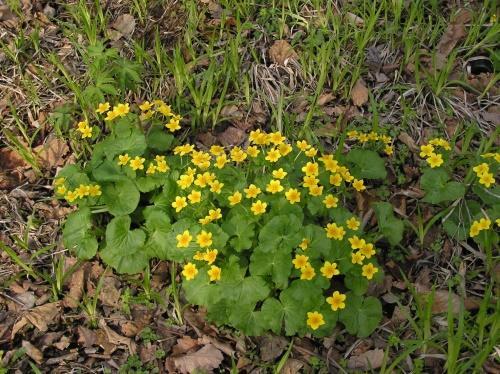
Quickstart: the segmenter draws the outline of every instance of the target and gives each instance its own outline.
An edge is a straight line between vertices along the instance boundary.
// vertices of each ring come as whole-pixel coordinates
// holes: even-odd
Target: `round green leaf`
[[[103,199],[108,208],[110,213],[115,216],[127,215],[134,211],[138,205],[140,198],[140,193],[132,180],[128,179],[124,179],[113,183],[103,185]]]

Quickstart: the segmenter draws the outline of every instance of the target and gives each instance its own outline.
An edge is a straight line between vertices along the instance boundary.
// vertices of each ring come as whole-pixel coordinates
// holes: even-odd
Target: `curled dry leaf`
[[[447,62],[447,57],[453,50],[459,41],[467,35],[465,24],[471,20],[471,14],[468,10],[462,9],[460,11],[452,23],[449,24],[446,30],[440,40],[436,48],[436,67],[439,69],[443,68]]]
[[[415,152],[419,149],[412,137],[407,133],[405,132],[403,132],[399,134],[398,139],[406,145],[407,145],[409,149],[413,152]]]
[[[218,350],[213,344],[208,344],[203,347],[196,352],[179,357],[173,358],[174,364],[176,369],[183,373],[193,373],[196,369],[200,370],[213,370],[219,367],[223,360],[223,356],[220,350]]]
[[[286,362],[282,369],[281,373],[284,374],[296,374],[300,372],[300,371],[304,366],[304,362],[301,361],[296,359],[290,358],[286,361]]]
[[[41,145],[34,148],[33,151],[37,156],[42,166],[46,169],[52,169],[52,168],[64,165],[66,161],[65,156],[69,153],[69,148],[65,140],[55,137],[50,137],[45,143]]]
[[[287,346],[289,342],[284,338],[279,336],[269,335],[264,337],[260,343],[260,356],[263,362],[268,362],[272,361],[281,355]]]
[[[122,36],[129,38],[133,33],[135,29],[135,21],[134,17],[130,14],[121,14],[110,26],[121,34],[118,38],[118,39]]]
[[[273,63],[281,65],[286,66],[289,60],[298,58],[297,54],[289,43],[285,40],[276,40],[269,50],[269,57]]]
[[[355,369],[368,370],[380,368],[382,364],[384,356],[384,350],[380,349],[375,349],[373,350],[369,350],[357,356],[352,356],[349,358],[348,365],[348,369]]]
[[[437,290],[434,294],[432,308],[432,314],[448,313],[448,304],[451,303],[451,309],[452,313],[456,314],[460,311],[461,299],[457,294],[443,290]],[[464,301],[464,308],[467,310],[471,310],[479,308],[480,302],[477,298],[466,298]],[[425,299],[431,297],[431,292],[423,292],[422,295]]]
[[[365,104],[368,100],[368,90],[363,79],[359,78],[355,84],[351,92],[351,99],[354,105],[358,106],[359,107]]]
[[[127,337],[122,336],[117,333],[106,325],[105,321],[101,319],[99,322],[99,325],[102,330],[106,334],[107,340],[110,344],[117,346],[126,346],[128,349],[130,354],[132,355],[136,353],[136,345],[134,341]]]
[[[178,355],[183,354],[198,346],[198,340],[196,339],[191,338],[190,336],[186,335],[179,339],[177,339],[177,343],[172,349],[172,354],[174,355]]]
[[[72,308],[76,308],[79,304],[81,300],[83,294],[84,286],[84,269],[85,268],[81,267],[74,272],[71,277],[69,284],[69,292],[65,294],[65,296],[62,303],[64,307]]]
[[[238,145],[242,144],[246,137],[246,133],[242,130],[233,126],[229,126],[225,131],[221,133],[217,136],[220,142],[223,146],[231,146]]]
[[[22,342],[22,346],[25,350],[27,355],[31,358],[38,364],[40,365],[43,361],[43,355],[41,351],[28,341],[23,340]]]
[[[57,322],[60,311],[59,304],[60,303],[56,302],[42,305],[34,308],[24,313],[20,320],[13,326],[11,338],[13,339],[17,332],[29,323],[36,327],[39,331],[43,332],[47,331],[49,325]]]

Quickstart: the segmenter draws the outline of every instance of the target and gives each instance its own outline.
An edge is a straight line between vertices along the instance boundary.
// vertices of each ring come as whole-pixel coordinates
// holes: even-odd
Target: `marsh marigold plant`
[[[182,128],[182,118],[160,99],[135,105],[101,103],[96,110],[97,120],[90,126],[88,119],[76,125],[76,131],[94,148],[90,160],[65,167],[55,181],[55,195],[79,208],[68,217],[63,232],[64,244],[84,260],[97,256],[120,273],[140,273],[153,258],[179,263],[186,298],[190,302],[207,308],[209,318],[217,323],[230,325],[250,335],[259,335],[267,331],[279,333],[284,329],[287,335],[312,333],[318,336],[329,335],[337,323],[342,323],[350,333],[367,337],[375,328],[381,319],[381,304],[376,298],[365,296],[369,283],[382,279],[382,271],[376,260],[377,250],[370,235],[364,234],[361,219],[345,207],[346,200],[369,188],[364,178],[385,178],[383,160],[375,154],[364,157],[360,152],[351,158],[323,153],[305,140],[291,141],[278,132],[268,133],[258,130],[249,133],[249,146],[228,148],[217,145],[203,150],[187,143],[179,144],[174,134]],[[384,145],[386,154],[392,154],[391,139],[383,135],[356,133],[359,142],[378,141]],[[366,174],[364,163],[373,163],[373,168]]]

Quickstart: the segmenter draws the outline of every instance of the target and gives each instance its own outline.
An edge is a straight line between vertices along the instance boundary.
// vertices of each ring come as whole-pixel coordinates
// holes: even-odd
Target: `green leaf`
[[[146,220],[145,225],[148,232],[148,238],[145,247],[151,257],[156,257],[162,259],[166,259],[167,255],[167,249],[166,247],[169,233],[171,229],[170,218],[164,211],[157,207],[150,206],[145,208],[143,213]]]
[[[146,149],[146,140],[142,131],[134,125],[128,117],[116,121],[113,125],[114,131],[94,147],[93,159],[103,158],[104,154],[108,159],[113,159],[118,155],[128,153],[131,157],[135,156],[142,155]]]
[[[476,184],[475,183],[472,187],[472,191],[486,204],[490,205],[499,204],[500,202],[500,185],[496,185],[491,187],[492,188],[486,188],[483,186]]]
[[[427,169],[423,174],[420,180],[421,187],[426,193],[423,201],[435,204],[447,201],[454,201],[464,196],[465,192],[465,188],[463,184],[455,181],[447,182],[450,178],[447,172],[443,168],[437,169]]]
[[[369,283],[367,279],[360,274],[358,273],[355,274],[351,273],[347,273],[344,278],[344,282],[345,286],[351,290],[356,295],[360,296],[366,293]]]
[[[61,169],[57,175],[58,178],[63,177],[65,178],[65,185],[68,190],[72,190],[76,188],[81,184],[89,184],[90,181],[87,175],[76,165],[72,164],[73,165],[68,165]]]
[[[230,237],[234,237],[230,241],[231,247],[238,252],[251,248],[252,244],[252,240],[254,235],[254,230],[255,224],[246,217],[248,216],[241,215],[237,215],[228,220],[222,224],[222,228]]]
[[[193,280],[183,280],[182,285],[188,302],[195,305],[205,306],[209,306],[217,303],[223,295],[219,292],[219,287],[217,283],[210,282],[206,267],[198,269],[198,274]]]
[[[306,323],[307,319],[307,312],[317,310],[324,302],[322,291],[309,281],[294,280],[288,288],[281,292],[280,296],[280,300],[283,306],[285,321],[285,330],[287,335],[303,334],[308,331]]]
[[[334,242],[327,238],[324,228],[316,225],[312,225],[305,226],[303,237],[309,240],[308,248],[303,253],[313,259],[319,258],[320,256],[324,256],[326,259],[331,261],[333,253],[332,248],[332,243]]]
[[[462,203],[453,208],[453,210],[450,215],[447,215],[442,223],[443,224],[443,228],[450,237],[459,240],[465,240],[469,235],[469,231],[472,221],[473,217],[481,212],[481,207],[479,203],[475,201],[471,200],[466,200]]]
[[[281,333],[284,315],[284,310],[282,304],[277,299],[273,298],[268,298],[263,303],[260,311],[257,316],[258,322],[264,331],[268,330],[272,331],[277,334]]]
[[[143,230],[139,229],[130,230],[131,220],[129,216],[120,216],[111,220],[106,229],[106,247],[101,250],[100,255],[104,262],[114,268],[117,272],[122,273],[134,274],[143,270],[148,264],[149,259],[147,253],[144,248],[144,244],[146,236]]]
[[[91,259],[97,253],[98,243],[96,238],[92,232],[92,222],[90,209],[88,207],[84,207],[70,214],[65,223],[63,230],[63,243],[67,249],[74,250],[78,258],[83,259]]]
[[[159,152],[163,152],[169,150],[175,138],[172,134],[168,133],[161,127],[155,126],[147,133],[146,140],[148,147]]]
[[[160,259],[182,262],[180,261],[191,260],[195,253],[201,249],[196,242],[196,236],[200,230],[199,225],[189,219],[185,218],[177,221],[172,225],[170,230],[164,237],[161,252],[158,253],[161,254]],[[182,233],[186,230],[188,230],[193,238],[188,247],[184,248],[177,248],[177,235]]]
[[[375,179],[382,179],[386,178],[387,174],[384,161],[377,153],[371,150],[361,149],[353,149],[348,153],[346,157],[346,161],[353,164],[352,170],[352,174],[358,178]]]
[[[102,197],[109,210],[112,215],[117,216],[126,215],[132,213],[138,206],[140,198],[140,193],[133,181],[127,178],[111,184],[104,184],[102,190],[103,192]]]
[[[283,248],[276,248],[270,252],[262,250],[262,247],[258,246],[253,252],[250,259],[250,271],[252,275],[262,275],[260,276],[270,275],[277,288],[282,289],[286,288],[288,284],[288,279],[292,270],[292,262],[291,249]]]
[[[345,326],[348,332],[361,338],[367,337],[374,331],[381,321],[382,315],[382,307],[380,301],[374,297],[363,298],[348,292],[345,303],[347,307],[340,312],[339,319]]]
[[[219,251],[223,249],[225,246],[229,237],[218,225],[211,223],[210,224],[204,225],[203,228],[206,231],[212,233],[212,238],[213,244],[212,242],[211,248],[215,248],[219,250]]]
[[[382,233],[388,240],[391,245],[395,245],[402,241],[404,229],[404,224],[402,220],[395,218],[392,205],[386,202],[381,202],[373,204],[373,208],[375,212],[377,219],[379,229]]]
[[[259,243],[263,251],[270,251],[279,247],[283,249],[296,247],[302,241],[302,233],[298,230],[292,230],[289,228],[300,228],[302,223],[295,215],[280,215],[272,218],[261,230],[259,236]]]
[[[99,163],[99,165],[94,165],[92,171],[92,175],[95,180],[100,183],[107,182],[114,182],[122,180],[126,178],[122,171],[120,167],[116,162],[106,159]]]

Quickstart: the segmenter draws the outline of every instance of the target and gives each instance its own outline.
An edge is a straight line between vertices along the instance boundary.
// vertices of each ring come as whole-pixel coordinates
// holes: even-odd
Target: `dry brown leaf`
[[[296,359],[290,358],[286,361],[286,362],[281,371],[280,370],[280,374],[295,374],[299,373],[302,368],[303,368],[304,364],[303,362]]]
[[[37,364],[41,364],[43,361],[43,356],[42,352],[28,341],[23,340],[22,342],[22,346],[25,350],[27,355],[34,360]]]
[[[321,106],[325,105],[335,99],[335,95],[333,93],[329,92],[328,93],[324,93],[318,98],[317,103],[318,106]]]
[[[42,305],[34,308],[24,313],[20,320],[13,326],[12,333],[11,337],[14,338],[18,331],[29,323],[33,324],[39,331],[43,332],[47,331],[49,325],[57,322],[59,313],[59,303],[55,302]]]
[[[281,65],[286,66],[289,60],[293,59],[297,60],[298,56],[296,52],[295,52],[290,44],[285,40],[276,40],[269,50],[269,57],[273,63]]]
[[[177,357],[173,358],[174,364],[177,370],[178,370],[182,373],[192,373],[195,369],[208,370],[213,370],[219,367],[223,360],[223,356],[221,352],[212,344],[208,344],[203,347],[199,350],[193,353],[185,355],[181,357]]]
[[[129,38],[133,33],[135,29],[135,21],[134,17],[130,14],[121,14],[111,25],[111,27],[116,30],[123,36],[127,38]]]
[[[364,20],[360,17],[350,12],[347,12],[345,15],[348,21],[356,25],[357,26],[362,27],[364,24]]]
[[[369,350],[357,356],[350,356],[348,363],[348,369],[356,369],[367,370],[380,368],[382,364],[384,356],[384,350],[380,349],[375,349],[373,350]]]
[[[451,311],[455,314],[459,312],[460,310],[461,299],[457,294],[443,290],[437,290],[434,294],[432,308],[432,314],[448,313],[448,303],[451,303]],[[477,298],[466,298],[464,302],[464,307],[466,310],[470,310],[479,308],[480,302]],[[422,295],[425,299],[430,298],[431,292],[423,292]]]
[[[69,292],[67,292],[61,304],[65,307],[72,308],[76,308],[79,304],[81,300],[83,294],[84,286],[84,269],[85,268],[81,267],[74,272],[71,277],[69,284]]]
[[[231,146],[240,145],[244,141],[246,137],[246,133],[242,130],[233,126],[229,126],[224,132],[220,133],[217,137],[222,145],[225,146]]]
[[[203,335],[199,340],[199,344],[204,345],[208,344],[212,344],[218,349],[228,356],[233,357],[235,353],[234,349],[232,348],[230,344],[225,343],[215,338],[208,335]]]
[[[60,166],[64,165],[66,161],[65,156],[69,153],[69,148],[65,140],[55,137],[51,137],[43,144],[32,149],[38,157],[41,164],[45,169],[49,169]]]
[[[64,350],[70,345],[71,341],[71,339],[67,336],[62,336],[60,340],[52,345],[56,347],[56,348],[60,350]]]
[[[128,347],[130,354],[135,354],[136,350],[136,346],[134,342],[130,338],[122,336],[117,333],[106,325],[105,321],[101,319],[99,322],[99,325],[104,332],[106,333],[107,339],[109,343],[118,346],[122,346],[124,345]]]
[[[351,98],[354,105],[359,107],[365,104],[368,100],[368,90],[363,79],[359,78],[355,84],[351,92]]]
[[[406,145],[407,145],[410,150],[414,152],[418,151],[419,148],[418,147],[413,139],[408,133],[404,132],[403,132],[399,134],[398,139]]]
[[[281,355],[287,346],[289,342],[285,338],[278,336],[270,335],[263,338],[259,345],[260,347],[260,354],[261,360],[265,362],[269,362],[274,360]]]
[[[194,339],[187,335],[179,339],[177,339],[177,343],[172,349],[172,354],[174,355],[178,355],[183,354],[189,351],[199,345],[197,339]]]
[[[95,332],[95,331],[89,329],[83,326],[78,326],[78,344],[82,345],[85,348],[89,348],[96,344],[97,340],[97,336]]]
[[[116,307],[120,305],[121,290],[119,290],[120,284],[119,280],[112,276],[106,276],[103,281],[103,285],[101,291],[99,295],[99,299],[103,305],[111,307]]]
[[[465,24],[471,20],[471,15],[469,11],[462,8],[453,22],[449,24],[446,30],[440,40],[436,48],[436,67],[439,69],[443,68],[446,64],[447,60],[447,56],[452,52],[458,42],[467,35]]]

